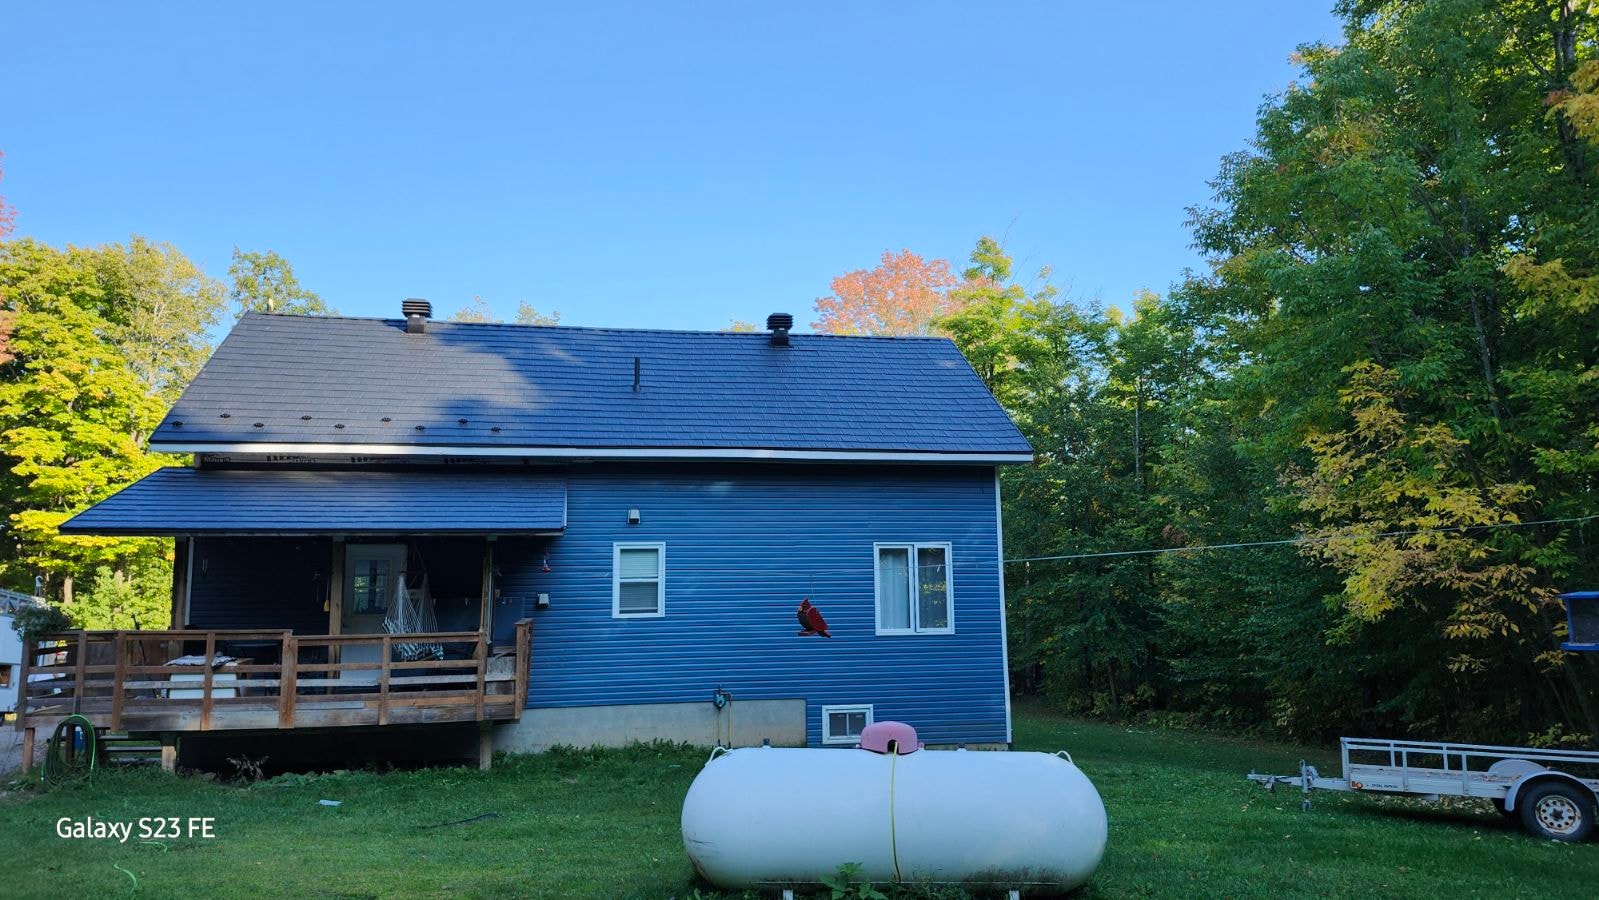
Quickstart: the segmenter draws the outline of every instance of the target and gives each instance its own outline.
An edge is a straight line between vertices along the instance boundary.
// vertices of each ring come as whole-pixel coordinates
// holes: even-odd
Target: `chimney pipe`
[[[416,334],[424,333],[426,321],[431,317],[432,313],[431,303],[425,299],[409,298],[402,302],[402,314],[406,319],[407,333]]]
[[[789,333],[793,326],[794,320],[792,314],[782,313],[774,313],[767,317],[767,327],[771,333],[770,344],[775,347],[789,347]]]

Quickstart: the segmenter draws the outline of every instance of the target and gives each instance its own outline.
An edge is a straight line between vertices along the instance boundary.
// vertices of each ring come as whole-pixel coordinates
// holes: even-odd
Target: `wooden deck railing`
[[[26,641],[18,685],[17,725],[31,740],[35,728],[50,727],[63,716],[77,713],[116,732],[165,732],[307,728],[516,720],[526,705],[531,647],[531,620],[517,622],[514,649],[496,653],[484,632],[397,634],[302,635],[280,630],[82,631],[48,635]],[[406,660],[396,651],[403,645],[422,645],[432,652]],[[183,655],[202,657],[197,665],[172,665],[172,660]]]

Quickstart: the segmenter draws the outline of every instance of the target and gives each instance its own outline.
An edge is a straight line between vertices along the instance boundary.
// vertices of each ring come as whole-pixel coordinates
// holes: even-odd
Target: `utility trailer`
[[[1599,751],[1577,751],[1434,742],[1354,738],[1342,738],[1341,742],[1342,778],[1322,777],[1314,767],[1301,760],[1299,775],[1270,775],[1250,773],[1248,777],[1272,791],[1278,785],[1297,787],[1303,792],[1302,808],[1309,810],[1312,790],[1344,791],[1415,796],[1435,800],[1443,796],[1488,798],[1502,815],[1539,837],[1568,842],[1581,841],[1594,835],[1599,809]]]

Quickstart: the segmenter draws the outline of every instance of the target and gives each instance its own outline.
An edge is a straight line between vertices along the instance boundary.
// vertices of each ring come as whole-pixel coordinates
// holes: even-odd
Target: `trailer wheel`
[[[1529,786],[1517,803],[1523,826],[1534,836],[1564,842],[1578,842],[1586,839],[1595,831],[1595,796],[1592,791],[1560,781],[1545,781]]]

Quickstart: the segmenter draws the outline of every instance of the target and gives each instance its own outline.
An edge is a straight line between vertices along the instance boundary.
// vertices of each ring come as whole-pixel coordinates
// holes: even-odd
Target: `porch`
[[[164,768],[174,768],[178,735],[200,732],[274,732],[479,722],[484,727],[478,762],[488,766],[488,724],[518,720],[526,704],[532,633],[531,619],[516,621],[511,646],[496,649],[486,631],[379,634],[362,633],[307,635],[285,630],[72,631],[24,641],[15,726],[23,733],[24,766],[31,764],[38,730],[49,733],[63,717],[78,713],[109,732],[159,737]]]

